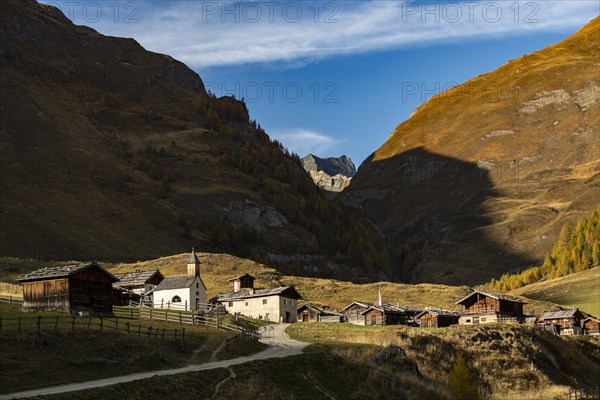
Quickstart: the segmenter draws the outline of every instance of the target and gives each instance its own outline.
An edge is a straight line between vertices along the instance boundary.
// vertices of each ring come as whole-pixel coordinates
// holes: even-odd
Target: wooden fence
[[[182,350],[185,344],[185,328],[179,329],[154,328],[151,326],[144,326],[140,324],[135,324],[115,318],[92,317],[86,318],[71,316],[45,316],[39,315],[30,317],[20,317],[4,318],[0,317],[0,334],[5,333],[39,332],[56,331],[69,331],[74,332],[78,329],[120,332],[125,332],[130,335],[166,340],[172,340],[180,343]]]
[[[572,390],[565,395],[566,399],[573,400],[600,400],[600,387],[596,386],[594,387],[580,388]]]
[[[21,297],[9,296],[1,296],[0,298],[0,302],[2,302],[12,304],[21,304],[23,303],[23,299]]]
[[[377,368],[379,366],[393,355],[398,354],[404,354],[404,350],[399,346],[393,344],[386,347],[370,359],[370,363]]]
[[[232,331],[236,332],[243,337],[257,339],[261,336],[257,331],[248,330],[235,325],[229,324],[222,322],[218,316],[214,318],[189,312],[166,309],[162,309],[139,307],[113,307],[113,314],[121,318],[140,319],[152,319],[183,324],[195,325],[208,327],[216,329]]]

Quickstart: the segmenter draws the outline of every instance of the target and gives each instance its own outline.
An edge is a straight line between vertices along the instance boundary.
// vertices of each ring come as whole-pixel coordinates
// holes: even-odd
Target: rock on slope
[[[318,187],[328,191],[337,192],[343,191],[349,184],[352,177],[356,174],[356,170],[355,166],[350,158],[344,155],[340,157],[320,158],[311,154],[301,159],[304,168],[309,174]]]
[[[207,94],[199,75],[169,56],[146,51],[135,40],[104,36],[87,27],[74,25],[56,8],[29,0],[3,0],[0,4],[0,73],[3,97],[0,112],[0,152],[2,163],[0,186],[0,246],[2,256],[33,257],[60,259],[140,260],[183,251],[196,244],[207,250],[229,252],[268,262],[285,270],[301,274],[344,276],[350,279],[371,279],[385,275],[374,260],[369,271],[360,266],[360,253],[335,258],[358,240],[368,243],[373,254],[379,253],[376,234],[320,195],[299,163],[250,120],[245,104],[229,97],[216,98]],[[335,220],[341,233],[330,232]]]
[[[504,272],[543,261],[543,256],[551,247],[566,220],[575,220],[590,213],[600,201],[599,185],[600,51],[600,16],[565,40],[542,50],[508,62],[493,72],[480,76],[432,98],[418,108],[409,119],[399,125],[384,144],[365,161],[342,196],[346,203],[359,209],[382,229],[396,249],[409,242],[414,249],[428,241],[422,261],[415,270],[404,270],[405,277],[419,281],[454,283],[474,283],[487,280]]]

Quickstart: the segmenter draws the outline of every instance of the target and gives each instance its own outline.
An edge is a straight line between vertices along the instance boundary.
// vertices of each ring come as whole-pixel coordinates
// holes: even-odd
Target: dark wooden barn
[[[345,315],[337,311],[331,310],[327,310],[317,306],[310,304],[304,304],[298,308],[298,316],[297,318],[298,322],[345,322]]]
[[[53,267],[40,269],[25,275],[16,280],[23,285],[23,311],[68,310],[73,313],[79,312],[112,313],[112,285],[118,279],[94,262],[75,265]]]
[[[461,314],[458,312],[448,310],[444,310],[432,308],[430,308],[421,312],[417,317],[419,320],[420,327],[425,328],[436,328],[447,327],[451,325],[458,324]]]
[[[416,316],[422,311],[416,307],[384,304],[380,306],[372,306],[360,313],[364,316],[365,325],[403,325],[416,326]]]
[[[524,318],[523,305],[527,303],[512,296],[497,294],[491,294],[478,291],[475,291],[470,294],[456,303],[465,307],[459,320],[459,324],[479,324],[490,323],[523,322]]]
[[[560,335],[574,335],[583,334],[583,323],[585,317],[582,312],[577,309],[572,309],[568,310],[552,311],[543,313],[540,317],[544,324],[553,326]]]
[[[600,333],[600,320],[597,318],[592,316],[588,316],[583,322],[584,329],[586,334],[593,335],[599,335]]]

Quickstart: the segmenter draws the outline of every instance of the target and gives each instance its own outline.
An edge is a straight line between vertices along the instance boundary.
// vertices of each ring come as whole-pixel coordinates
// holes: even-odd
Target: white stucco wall
[[[196,307],[197,299],[202,308],[206,303],[206,291],[199,277],[197,277],[189,288],[181,288],[175,289],[154,291],[153,294],[154,308],[166,308],[168,307],[176,309],[184,310],[186,306],[186,300],[187,302],[187,310],[197,311]],[[173,303],[172,300],[174,296],[178,296],[182,299],[180,303]]]
[[[227,311],[232,314],[239,313],[245,316],[257,319],[262,319],[277,322],[282,322],[281,317],[285,323],[286,312],[290,313],[287,322],[297,322],[296,300],[292,299],[284,298],[280,296],[267,296],[265,297],[258,297],[238,300],[233,302],[225,302],[223,303]],[[266,304],[263,303],[266,299]]]

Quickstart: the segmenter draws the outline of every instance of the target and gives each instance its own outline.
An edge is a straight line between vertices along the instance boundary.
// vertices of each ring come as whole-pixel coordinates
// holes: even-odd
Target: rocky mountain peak
[[[340,192],[348,186],[352,177],[356,174],[356,167],[350,158],[345,155],[338,157],[321,158],[311,154],[302,159],[302,164],[304,168],[309,174],[318,187],[328,191]]]

